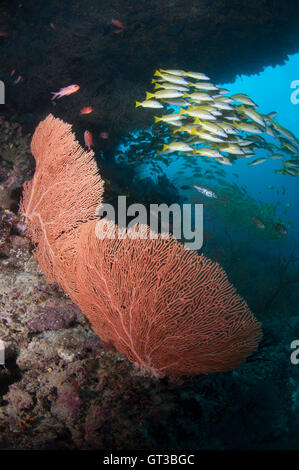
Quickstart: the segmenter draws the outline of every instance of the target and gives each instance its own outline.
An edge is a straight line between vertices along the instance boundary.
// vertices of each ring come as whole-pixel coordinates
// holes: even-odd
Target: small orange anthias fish
[[[25,80],[24,79],[20,74],[14,81],[13,79],[13,84],[15,85]]]
[[[84,107],[80,110],[80,114],[89,114],[93,112],[93,108],[90,106],[86,106],[88,107]]]
[[[91,132],[87,130],[84,133],[84,140],[86,147],[87,145],[88,150],[90,150],[93,145],[93,137]]]
[[[57,92],[52,92],[53,96],[52,96],[51,100],[53,100],[56,98],[60,99],[61,97],[69,95],[76,92],[80,89],[80,86],[76,84],[73,84],[66,87],[62,88]]]
[[[123,30],[124,28],[125,30],[125,27],[123,23],[119,20],[115,19],[112,19],[112,24],[117,27]]]
[[[103,139],[108,139],[109,137],[109,133],[105,131],[102,131],[100,134],[100,138]]]

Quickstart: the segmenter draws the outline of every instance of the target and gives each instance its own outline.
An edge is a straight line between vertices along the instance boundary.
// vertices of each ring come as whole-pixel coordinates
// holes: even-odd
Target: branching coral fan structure
[[[97,172],[92,152],[86,153],[75,140],[69,125],[50,115],[37,127],[32,142],[32,152],[36,160],[36,170],[33,180],[25,185],[21,210],[28,220],[29,234],[36,246],[35,257],[49,282],[58,282],[80,307],[92,324],[95,331],[104,341],[111,342],[145,373],[158,377],[167,375],[172,377],[232,370],[256,349],[261,336],[261,325],[255,319],[244,300],[238,295],[221,267],[204,256],[187,250],[171,236],[167,239],[149,239],[150,229],[145,225],[138,229],[148,236],[144,239],[133,237],[132,229],[113,240],[107,235],[112,231],[121,231],[111,222],[96,220],[95,209],[101,203],[103,192],[103,182]],[[100,231],[102,235],[101,239],[95,234]]]
[[[75,139],[71,131],[71,126],[50,115],[36,128],[31,144],[31,149],[36,162],[36,170],[32,181],[25,183],[21,205],[20,209],[27,219],[28,225],[28,234],[36,247],[35,255],[40,267],[49,283],[58,282],[67,292],[71,289],[75,289],[76,257],[76,242],[83,224],[97,218],[95,214],[97,207],[102,199],[104,184],[98,172],[97,165],[93,158],[94,152],[85,152]]]

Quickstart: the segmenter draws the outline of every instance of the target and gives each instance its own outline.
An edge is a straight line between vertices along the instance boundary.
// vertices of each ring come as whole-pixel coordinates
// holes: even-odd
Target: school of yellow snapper
[[[281,159],[284,167],[276,173],[294,176],[299,176],[299,141],[293,134],[275,121],[276,113],[262,114],[257,111],[258,106],[245,94],[239,93],[228,96],[229,91],[213,84],[208,76],[203,73],[159,69],[155,72],[153,80],[155,91],[151,93],[146,92],[146,99],[142,102],[136,102],[136,107],[141,106],[147,108],[162,108],[172,106],[176,106],[180,108],[178,113],[172,112],[155,118],[155,122],[163,122],[173,127],[174,140],[163,146],[162,153],[181,152],[188,155],[212,158],[221,164],[230,165],[239,158],[250,158],[255,156],[255,149],[265,149],[268,153],[267,158],[258,158],[247,164],[251,166],[258,165],[269,159]],[[261,134],[264,133],[278,141],[278,145],[269,142]]]

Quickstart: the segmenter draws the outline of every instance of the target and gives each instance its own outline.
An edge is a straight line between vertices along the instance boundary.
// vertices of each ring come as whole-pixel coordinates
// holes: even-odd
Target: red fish
[[[14,81],[13,79],[13,84],[15,85],[25,80],[24,79],[20,74]]]
[[[84,133],[84,140],[86,147],[87,145],[88,150],[90,150],[93,146],[93,137],[91,132],[87,130]]]
[[[124,29],[116,29],[118,30],[114,30],[113,33],[116,34],[123,33]]]
[[[93,108],[90,106],[86,106],[88,107],[84,107],[80,110],[80,114],[89,114],[93,112]]]
[[[121,29],[125,29],[125,27],[121,21],[116,19],[112,19],[112,21],[113,25]]]
[[[2,30],[0,30],[0,37],[7,37],[9,33]]]
[[[53,96],[51,99],[52,100],[53,100],[57,97],[59,99],[64,96],[69,95],[73,93],[78,91],[80,88],[80,86],[76,84],[73,84],[66,87],[62,88],[57,92],[52,92]]]
[[[100,134],[100,138],[104,139],[108,139],[109,137],[109,133],[105,131],[102,131]]]

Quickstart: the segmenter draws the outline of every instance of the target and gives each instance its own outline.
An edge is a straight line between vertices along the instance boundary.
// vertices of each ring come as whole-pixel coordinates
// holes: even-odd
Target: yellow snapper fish
[[[214,106],[208,105],[200,105],[202,104],[195,106],[189,106],[189,110],[193,110],[206,111],[210,113],[215,116],[222,116],[222,113],[213,107]]]
[[[221,153],[218,150],[209,148],[202,148],[198,149],[194,149],[193,152],[194,154],[198,154],[204,156],[212,157],[213,158],[222,157]]]
[[[185,74],[185,72],[181,70],[176,70],[170,69],[164,70],[166,69],[160,69],[160,72],[173,75],[180,76],[184,76]]]
[[[255,160],[249,163],[248,162],[248,166],[254,166],[262,163],[266,161],[266,158],[259,158]]]
[[[255,133],[263,133],[264,131],[254,124],[253,123],[245,122],[234,122],[235,127],[238,129],[239,129],[244,132]]]
[[[233,154],[237,155],[244,154],[244,152],[238,144],[232,144],[234,143],[227,145],[221,145],[220,150],[223,152],[230,153],[228,154]]]
[[[165,144],[163,145],[162,152],[169,151],[167,152],[172,152],[179,151],[184,152],[193,151],[193,148],[186,143],[184,142],[171,142],[173,143]]]
[[[243,105],[239,107],[240,111],[241,111],[247,115],[248,117],[262,126],[265,127],[265,123],[261,115],[257,112],[251,108],[247,108]]]
[[[207,111],[212,113],[215,112],[215,108],[210,104],[207,103],[203,104],[198,104],[192,103],[190,107],[188,108],[191,109],[198,110],[202,110]]]
[[[218,88],[218,94],[222,95],[225,94],[229,93],[229,90],[222,88]]]
[[[230,134],[227,139],[227,143],[236,143],[238,144],[242,142],[242,140],[239,136],[238,134]]]
[[[176,127],[181,127],[183,125],[183,121],[179,120],[170,120],[166,121],[163,122],[167,122],[165,123],[169,124]]]
[[[202,119],[209,120],[216,120],[216,117],[210,113],[206,111],[204,111],[197,109],[196,110],[187,108],[189,109],[185,110],[180,109],[180,114],[186,114],[189,116],[194,117],[198,117]]]
[[[227,103],[229,104],[233,102],[234,100],[229,97],[220,95],[219,94],[215,94],[217,95],[214,95],[214,99],[219,102]]]
[[[140,102],[136,101],[136,107],[143,106],[141,107],[150,108],[163,108],[164,106],[159,101],[153,100],[146,100],[142,102]]]
[[[205,129],[211,132],[212,133],[222,137],[227,137],[227,135],[221,126],[218,126],[217,124],[209,122],[201,121],[199,120],[198,124],[199,123]]]
[[[156,83],[154,87],[154,89],[169,89],[186,92],[188,89],[187,87],[175,84],[161,83]]]
[[[154,119],[156,123],[161,121],[165,121],[166,122],[179,120],[184,119],[186,119],[186,116],[184,116],[178,113],[172,113],[174,114],[170,114],[164,115],[160,117],[155,116]]]
[[[260,146],[264,146],[266,143],[265,139],[261,136],[257,135],[252,135],[247,138],[247,140],[254,142],[257,142],[255,143],[262,145]]]
[[[154,93],[152,93],[146,92],[146,100],[153,98],[178,98],[183,96],[183,92],[181,92],[174,90],[169,90],[163,89],[165,90],[160,90]]]
[[[224,111],[229,111],[233,110],[232,106],[229,104],[222,102],[218,102],[214,101],[213,105],[217,110]]]
[[[223,138],[221,138],[218,136],[210,134],[206,132],[200,131],[195,130],[197,129],[193,129],[191,132],[192,135],[195,135],[199,137],[203,140],[211,142],[225,142]],[[199,141],[195,141],[191,143],[195,144],[200,144],[203,142]]]
[[[231,113],[231,115],[226,115],[225,118],[226,119],[231,121],[240,122],[241,120],[235,113]]]
[[[214,108],[214,109],[210,111],[212,115],[213,114],[215,116],[222,117],[222,112],[218,109]]]
[[[180,85],[187,85],[190,83],[183,78],[182,77],[171,74],[167,74],[156,71],[154,75],[162,78],[166,81],[172,83],[174,83]]]
[[[283,146],[290,143],[290,140],[286,138],[279,135],[276,135],[276,139],[279,140],[280,144]]]
[[[284,168],[286,169],[282,171],[285,171],[288,175],[295,176],[299,176],[299,170],[295,169],[297,168],[290,167],[286,167],[288,168]]]
[[[293,167],[297,168],[299,164],[299,161],[295,159],[296,160],[288,160],[283,162],[283,164],[289,167]],[[282,155],[281,158],[283,158]]]
[[[274,132],[271,127],[266,127],[265,130],[266,133],[272,137],[276,137],[275,133]]]
[[[192,104],[183,99],[163,99],[163,102],[170,105],[178,106],[182,107],[191,105]]]
[[[191,72],[184,72],[184,75],[194,79],[201,80],[210,80],[210,77],[209,77],[203,73]]]
[[[230,111],[234,109],[230,104],[222,101],[223,100],[219,100],[216,98],[214,98],[213,106],[220,110],[226,110]]]
[[[244,153],[248,154],[253,152],[253,148],[250,147],[246,145],[244,145],[244,143],[246,144],[247,142],[238,142],[238,146],[239,144],[242,149]]]
[[[288,142],[286,142],[285,144],[284,142],[284,147],[290,151],[291,153],[296,154],[298,150],[297,149],[296,147]]]
[[[195,93],[188,94],[184,94],[184,98],[188,97],[195,101],[205,101],[203,102],[209,101],[213,101],[213,99],[208,93],[200,92],[193,92]]]
[[[192,125],[184,125],[179,128],[173,131],[174,134],[178,132],[186,132],[190,134],[194,131],[194,126]]]
[[[239,145],[244,148],[242,149],[245,151],[246,151],[246,147],[252,146],[253,148],[255,145],[252,141],[246,140],[240,140],[242,141],[238,141]]]
[[[218,90],[217,86],[210,82],[196,82],[189,85],[192,86],[197,89],[204,90],[212,91],[217,90]]]
[[[298,145],[298,142],[295,136],[289,131],[277,123],[274,123],[276,130],[278,130],[282,135],[290,140],[291,140]]]
[[[231,124],[224,121],[218,121],[217,124],[219,126],[223,129],[226,134],[237,134],[238,132],[238,131],[235,127],[235,126]]]
[[[231,161],[228,157],[222,156],[223,157],[215,158],[215,162],[216,161],[220,163],[226,165],[230,165],[231,167],[232,163]]]
[[[250,97],[245,94],[238,93],[230,96],[232,97],[230,98],[234,99],[234,100],[249,106],[257,107],[257,106],[250,98]]]

